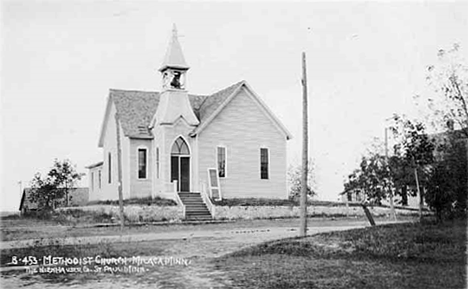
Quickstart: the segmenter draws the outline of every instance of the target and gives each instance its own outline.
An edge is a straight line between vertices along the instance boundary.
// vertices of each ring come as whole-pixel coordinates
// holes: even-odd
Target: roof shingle
[[[124,90],[110,89],[110,99],[115,104],[118,116],[120,120],[125,137],[151,139],[154,137],[148,128],[153,117],[156,112],[160,98],[160,92],[155,92]],[[189,100],[192,107],[201,124],[209,118],[216,110],[238,87],[242,85],[243,80],[211,95],[189,95]]]

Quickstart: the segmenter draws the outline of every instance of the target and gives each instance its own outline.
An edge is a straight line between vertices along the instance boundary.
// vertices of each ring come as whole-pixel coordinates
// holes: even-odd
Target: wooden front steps
[[[185,219],[189,221],[201,221],[212,220],[211,214],[199,193],[180,192],[179,195],[180,198],[185,207]]]

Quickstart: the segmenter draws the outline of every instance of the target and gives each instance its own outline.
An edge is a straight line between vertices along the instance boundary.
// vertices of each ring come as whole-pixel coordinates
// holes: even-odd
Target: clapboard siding
[[[122,163],[122,190],[123,198],[129,198],[131,189],[130,186],[131,186],[130,163],[130,140],[129,138],[124,136],[122,130],[121,128],[121,131],[120,135],[121,141]],[[116,170],[116,176],[118,176],[118,172]]]
[[[102,175],[103,177],[102,169],[103,169],[102,165],[89,169],[88,177],[89,181],[89,200],[91,201],[100,200],[100,196],[102,195]],[[101,186],[99,186],[99,174],[101,174]]]
[[[116,112],[115,104],[112,104],[109,113],[109,118],[105,130],[105,135],[103,145],[103,158],[102,181],[102,189],[96,199],[103,200],[114,200],[118,199],[117,174],[117,153],[116,130],[116,124],[114,116]],[[109,158],[108,156],[110,152],[111,158],[111,181],[109,184]],[[120,134],[123,134],[122,130],[120,130]]]
[[[216,147],[220,145],[227,148],[227,177],[220,179],[222,194],[224,198],[244,198],[248,197],[287,198],[286,181],[286,137],[279,129],[267,116],[259,106],[255,99],[242,88],[239,92],[215,119],[200,133],[198,145],[200,181],[207,183],[207,169],[217,167],[216,160]],[[260,149],[264,147],[269,149],[269,180],[260,180]]]
[[[130,139],[130,148],[129,152],[130,158],[130,168],[129,172],[130,178],[130,197],[133,198],[150,197],[152,194],[152,179],[153,175],[152,168],[153,159],[151,154],[152,142],[151,140],[135,139]],[[138,148],[147,148],[147,179],[138,179]]]

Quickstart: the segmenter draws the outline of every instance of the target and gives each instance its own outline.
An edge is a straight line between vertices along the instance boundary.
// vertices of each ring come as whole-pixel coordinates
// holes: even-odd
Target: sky
[[[154,91],[161,91],[161,77],[158,71],[168,44],[173,23],[177,25],[184,54],[190,68],[187,78],[187,89],[194,94],[209,94],[242,80],[246,80],[294,136],[288,143],[288,163],[299,164],[301,157],[301,53],[306,52],[309,93],[309,119],[310,155],[314,162],[318,199],[336,200],[343,187],[343,180],[356,166],[362,154],[374,137],[383,138],[387,119],[394,113],[414,114],[413,95],[429,93],[425,79],[427,66],[436,63],[438,49],[448,49],[457,42],[465,55],[468,47],[468,2],[360,2],[356,1],[334,2],[276,2],[258,1],[240,2],[76,1],[2,0],[1,7],[0,133],[1,137],[0,172],[1,210],[17,210],[20,202],[20,186],[27,187],[36,172],[46,173],[56,158],[73,160],[79,172],[86,172],[85,166],[102,160],[102,152],[97,146],[109,88]],[[81,185],[88,185],[85,177]]]

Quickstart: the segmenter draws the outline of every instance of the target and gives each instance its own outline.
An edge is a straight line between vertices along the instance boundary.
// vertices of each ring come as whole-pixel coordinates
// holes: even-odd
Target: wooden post
[[[420,187],[418,174],[417,169],[417,165],[414,157],[413,155],[412,159],[414,167],[414,172],[417,189],[417,193],[419,200],[419,219],[420,223],[422,220],[422,216],[423,198],[421,194],[421,190]]]
[[[397,218],[394,206],[394,202],[393,197],[394,197],[392,188],[391,190],[390,188],[389,192],[390,207],[392,219],[396,222]],[[390,170],[389,164],[388,151],[388,130],[386,126],[385,131],[385,150],[386,164],[388,169]]]
[[[307,186],[308,174],[308,115],[307,92],[307,85],[306,62],[306,55],[304,51],[302,54],[302,62],[303,76],[302,80],[303,92],[303,140],[302,147],[303,145],[302,160],[302,170],[301,187],[300,210],[300,236],[306,236],[307,232],[307,192],[308,184]]]
[[[122,181],[122,164],[120,136],[120,128],[119,121],[117,113],[115,115],[116,128],[117,142],[117,151],[118,163],[117,161],[118,169],[118,185],[119,203],[119,207],[121,226],[120,226],[122,231],[124,228],[124,213],[123,202]]]
[[[371,226],[375,226],[375,222],[372,215],[369,210],[366,204],[362,203],[361,204],[361,205],[371,225]]]
[[[417,193],[419,200],[419,221],[422,221],[422,213],[423,199],[421,193],[418,176],[417,167],[415,167],[414,170],[415,177],[417,189]]]

